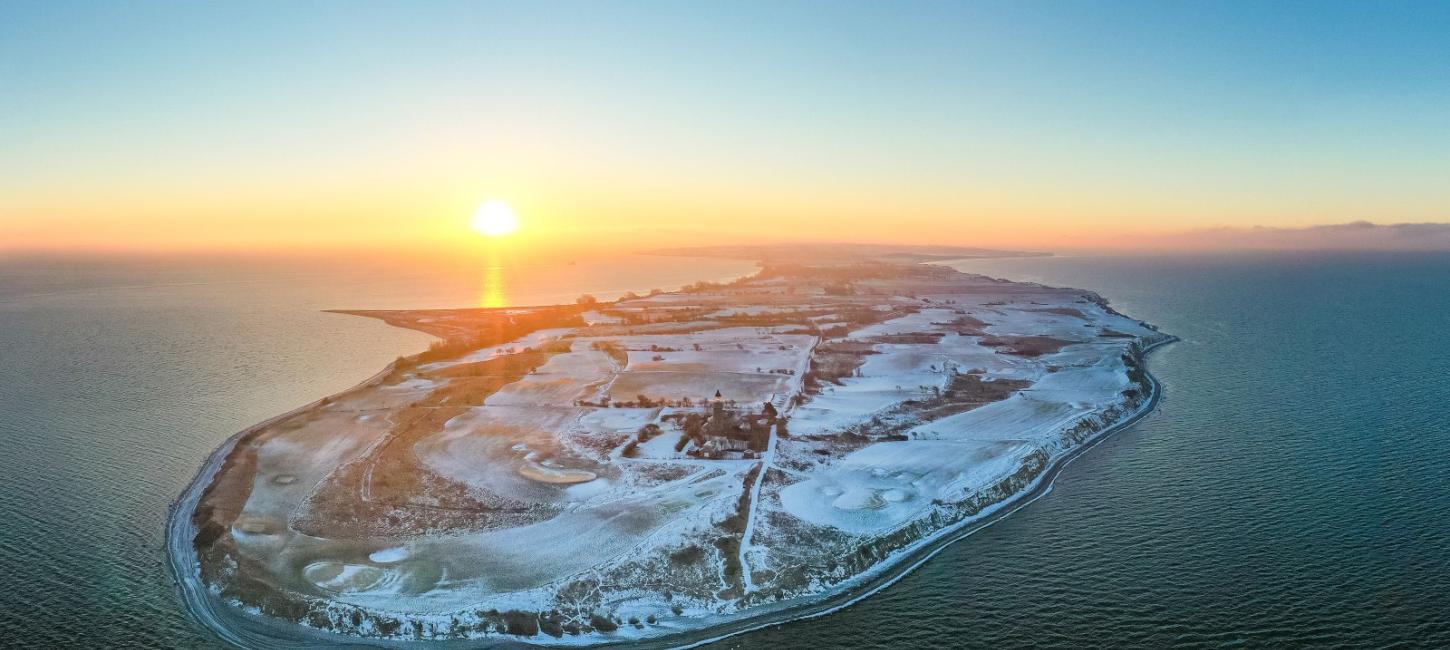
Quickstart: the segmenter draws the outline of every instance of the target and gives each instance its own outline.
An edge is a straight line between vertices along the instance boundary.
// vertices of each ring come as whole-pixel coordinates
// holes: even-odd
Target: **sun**
[[[489,200],[481,204],[474,214],[471,222],[473,229],[483,235],[491,237],[498,237],[510,234],[518,230],[519,226],[519,218],[507,203],[497,200]]]

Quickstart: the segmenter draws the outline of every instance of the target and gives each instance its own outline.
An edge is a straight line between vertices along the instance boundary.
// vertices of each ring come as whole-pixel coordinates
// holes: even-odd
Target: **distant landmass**
[[[1364,221],[1293,228],[1257,226],[1203,229],[1168,235],[1138,237],[1138,243],[1152,246],[1239,250],[1306,250],[1383,251],[1450,251],[1450,223],[1431,222],[1380,224]]]
[[[779,262],[824,264],[872,260],[908,263],[979,258],[1042,257],[1053,255],[1045,252],[1031,252],[952,246],[873,244],[857,243],[807,243],[802,244],[738,245],[679,247],[645,250],[642,254],[757,260],[767,263]]]

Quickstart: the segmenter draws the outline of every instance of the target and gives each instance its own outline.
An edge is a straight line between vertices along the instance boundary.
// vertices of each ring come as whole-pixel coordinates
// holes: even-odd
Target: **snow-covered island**
[[[547,644],[592,644],[647,639],[684,639],[803,611],[901,570],[928,548],[1036,488],[1051,469],[1102,433],[1149,409],[1158,389],[1142,364],[1145,350],[1172,338],[1114,311],[1093,292],[989,279],[944,267],[878,259],[864,262],[769,263],[748,279],[604,302],[537,308],[354,312],[439,336],[431,350],[396,362],[365,384],[249,429],[220,448],[179,507],[172,531],[173,562],[189,606],[223,636],[238,641],[270,625],[383,640],[480,639]]]

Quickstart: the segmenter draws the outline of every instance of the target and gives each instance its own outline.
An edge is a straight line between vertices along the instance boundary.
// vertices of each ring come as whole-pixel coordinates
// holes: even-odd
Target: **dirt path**
[[[760,492],[767,472],[772,468],[775,457],[777,437],[773,430],[768,436],[767,450],[762,455],[760,470],[756,474],[752,487],[745,529],[742,534],[739,555],[744,593],[750,593],[754,588],[748,557],[749,552],[753,547],[751,543],[756,523]],[[810,345],[803,356],[789,385],[785,407],[780,410],[782,417],[788,417],[795,407],[794,400],[789,398],[803,389],[804,378],[809,369],[810,361],[820,341],[820,337],[813,337]]]

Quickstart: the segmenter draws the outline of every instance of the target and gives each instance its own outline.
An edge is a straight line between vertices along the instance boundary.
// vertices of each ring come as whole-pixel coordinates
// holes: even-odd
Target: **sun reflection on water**
[[[479,301],[481,307],[494,308],[509,306],[503,267],[499,265],[490,265],[484,268],[483,275],[482,289]]]

